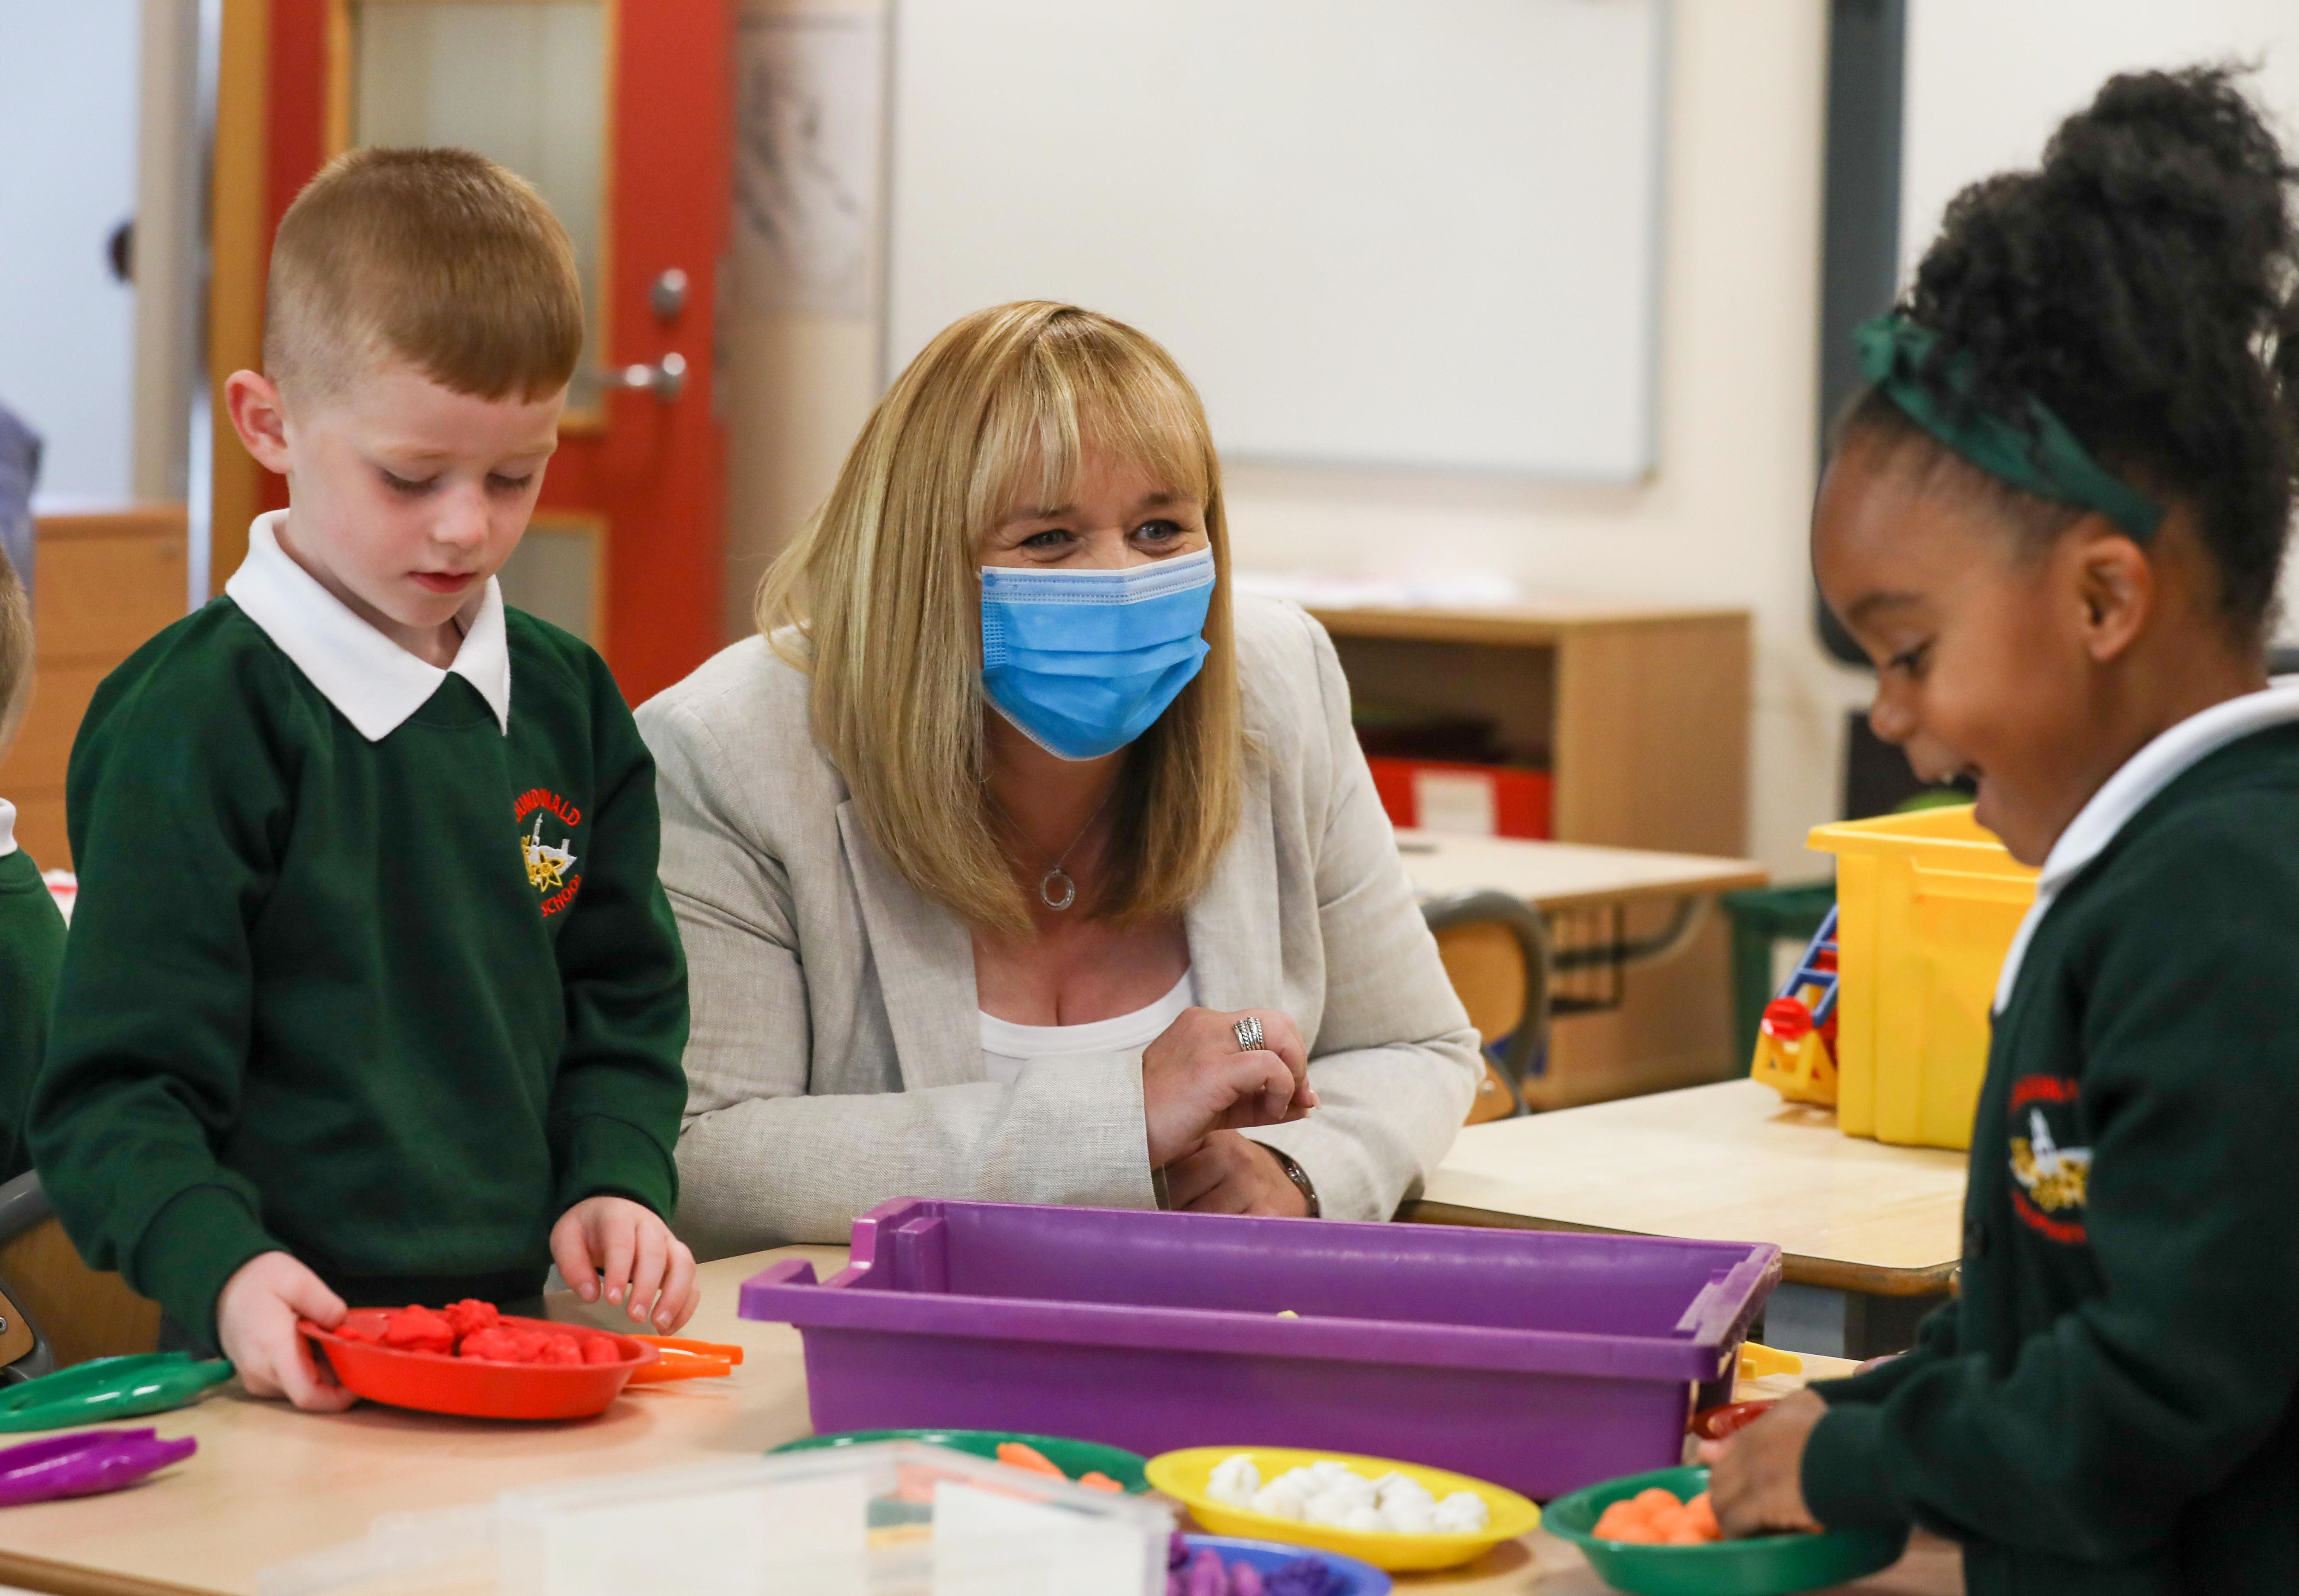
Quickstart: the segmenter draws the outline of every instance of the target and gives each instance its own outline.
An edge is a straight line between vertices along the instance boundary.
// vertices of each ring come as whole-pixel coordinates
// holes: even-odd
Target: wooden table
[[[719,1260],[703,1267],[704,1304],[686,1334],[743,1344],[748,1359],[731,1377],[640,1388],[594,1421],[543,1425],[490,1424],[361,1405],[339,1417],[309,1416],[224,1388],[193,1408],[154,1419],[163,1436],[195,1435],[201,1450],[187,1464],[114,1495],[8,1509],[0,1517],[0,1582],[71,1596],[182,1596],[253,1592],[261,1568],[363,1536],[378,1515],[483,1505],[506,1488],[756,1455],[809,1431],[801,1342],[793,1328],[737,1319],[736,1286],[776,1257],[808,1257],[823,1276],[844,1263],[843,1249],[806,1246]],[[1605,1590],[1571,1545],[1540,1533],[1498,1549],[1473,1567],[1400,1581],[1400,1591],[1439,1591],[1457,1596],[1597,1596]],[[1946,1596],[1962,1590],[1960,1562],[1953,1546],[1921,1540],[1896,1568],[1854,1588],[1880,1596]],[[1780,1394],[1794,1380],[1752,1382],[1747,1394]],[[591,1318],[569,1297],[553,1301],[555,1317]]]
[[[1552,780],[1552,835],[1568,844],[1728,859],[1746,850],[1751,702],[1751,618],[1747,611],[1630,604],[1528,594],[1523,602],[1480,608],[1396,606],[1400,596],[1323,582],[1293,589],[1331,636],[1356,703],[1380,711],[1489,719],[1506,758],[1545,763]],[[1735,1066],[1727,938],[1713,922],[1675,959],[1624,972],[1614,1007],[1566,1017],[1551,1039],[1551,1069],[1539,1085],[1541,1105],[1551,1108],[1726,1077]],[[1664,925],[1666,904],[1640,912]],[[1263,580],[1262,591],[1284,592],[1285,583]],[[1503,887],[1498,878],[1462,884]]]
[[[1424,896],[1489,888],[1508,892],[1546,912],[1610,904],[1676,903],[1687,900],[1711,899],[1725,892],[1764,885],[1770,877],[1764,866],[1748,860],[1581,844],[1464,835],[1407,829],[1396,833],[1407,876]]]
[[[1755,1081],[1738,1080],[1473,1126],[1465,1130],[1418,1201],[1403,1216],[1421,1221],[1508,1227],[1581,1229],[1777,1243],[1784,1251],[1784,1283],[1767,1314],[1766,1339],[1792,1350],[1862,1357],[1904,1348],[1913,1322],[1945,1297],[1959,1260],[1967,1155],[1956,1151],[1893,1146],[1838,1133],[1832,1111],[1789,1103]]]
[[[1528,1105],[1548,1110],[1714,1080],[1745,1068],[1747,1060],[1731,1056],[1730,981],[1723,930],[1706,911],[1722,893],[1766,883],[1765,867],[1743,859],[1584,844],[1467,836],[1406,829],[1397,835],[1408,877],[1424,898],[1492,888],[1520,898],[1548,916],[1552,943],[1559,948],[1621,934],[1650,945],[1650,953],[1617,973],[1598,969],[1580,977],[1560,974],[1553,990],[1564,996],[1617,985],[1618,1006],[1589,1012],[1559,1011],[1552,1027],[1547,1070],[1524,1084]]]

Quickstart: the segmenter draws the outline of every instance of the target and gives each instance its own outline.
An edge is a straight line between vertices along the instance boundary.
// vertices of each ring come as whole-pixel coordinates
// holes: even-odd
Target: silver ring
[[[1259,1051],[1265,1046],[1265,1034],[1258,1017],[1249,1016],[1234,1023],[1232,1029],[1241,1050],[1244,1052]]]

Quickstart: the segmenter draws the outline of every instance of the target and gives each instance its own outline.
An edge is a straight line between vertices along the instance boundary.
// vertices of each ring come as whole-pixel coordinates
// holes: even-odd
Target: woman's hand
[[[1224,1013],[1194,1007],[1183,1012],[1143,1052],[1144,1110],[1151,1168],[1164,1168],[1197,1151],[1214,1133],[1302,1118],[1317,1101],[1307,1080],[1307,1051],[1292,1018],[1279,1011],[1258,1010]],[[1240,1049],[1234,1026],[1249,1017],[1260,1021],[1265,1046],[1249,1052]]]
[[[1813,1517],[1800,1490],[1801,1462],[1810,1433],[1828,1409],[1824,1400],[1809,1391],[1798,1391],[1723,1441],[1701,1442],[1699,1459],[1712,1467],[1711,1500],[1725,1535],[1734,1537],[1777,1532],[1813,1531],[1822,1527]]]
[[[1166,1166],[1167,1195],[1173,1209],[1259,1216],[1307,1217],[1307,1199],[1286,1174],[1274,1154],[1266,1147],[1233,1131],[1215,1131],[1197,1151]]]

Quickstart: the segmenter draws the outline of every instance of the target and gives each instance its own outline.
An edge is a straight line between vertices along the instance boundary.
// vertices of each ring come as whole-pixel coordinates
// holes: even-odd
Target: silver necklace
[[[1116,794],[1116,785],[1071,842],[1050,864],[1038,883],[1038,893],[1046,908],[1058,911],[1067,910],[1076,901],[1076,883],[1064,868],[1065,861],[1098,822]],[[1018,838],[1023,835],[1021,828],[993,798],[989,798],[985,786],[985,798]]]

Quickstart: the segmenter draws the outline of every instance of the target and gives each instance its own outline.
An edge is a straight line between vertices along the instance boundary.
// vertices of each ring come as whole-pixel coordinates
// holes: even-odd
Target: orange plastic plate
[[[555,1331],[585,1341],[603,1337],[613,1342],[624,1356],[616,1363],[577,1366],[534,1366],[463,1359],[439,1353],[406,1351],[345,1338],[307,1321],[299,1322],[298,1330],[320,1346],[339,1381],[357,1395],[379,1403],[433,1412],[476,1417],[539,1420],[594,1417],[617,1399],[635,1370],[655,1362],[660,1353],[635,1337],[545,1320],[503,1316],[504,1326]],[[359,1308],[347,1315],[346,1323],[380,1323],[396,1309]]]

